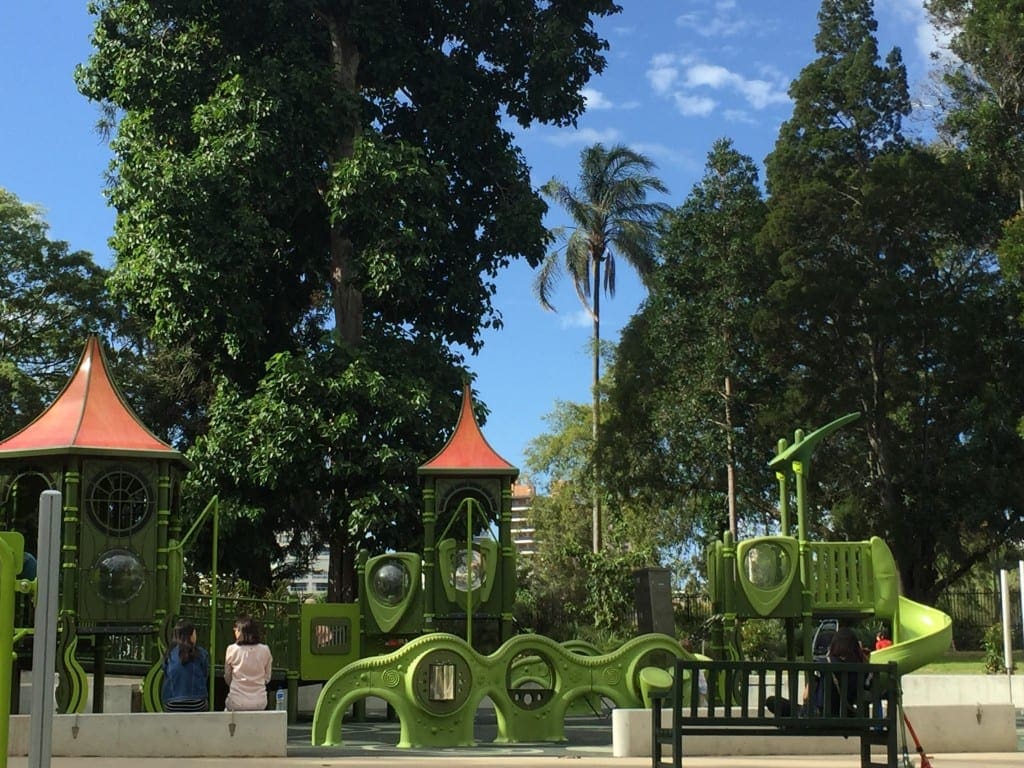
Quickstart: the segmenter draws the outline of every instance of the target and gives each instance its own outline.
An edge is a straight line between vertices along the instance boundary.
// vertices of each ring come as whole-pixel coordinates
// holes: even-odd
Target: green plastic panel
[[[366,629],[369,634],[418,634],[422,625],[422,595],[421,556],[416,553],[390,553],[368,559],[365,567],[363,590],[370,620]]]
[[[328,680],[340,670],[361,657],[359,604],[351,603],[309,603],[300,606],[301,637],[300,664],[300,677],[306,681]]]
[[[795,538],[775,536],[750,539],[739,542],[736,549],[739,582],[752,613],[761,617],[793,615],[800,608],[799,543]]]
[[[641,672],[649,659],[671,660],[687,656],[676,641],[660,633],[637,637],[611,653],[592,657],[575,653],[549,638],[537,635],[519,635],[504,643],[495,653],[483,657],[458,636],[434,633],[413,640],[392,654],[356,661],[341,670],[324,685],[315,710],[312,734],[313,745],[340,745],[343,717],[350,706],[369,696],[380,697],[393,707],[401,723],[399,747],[452,747],[473,745],[474,715],[485,696],[493,701],[498,727],[497,742],[508,743],[565,741],[564,721],[574,702],[582,697],[601,695],[620,707],[642,707]]]

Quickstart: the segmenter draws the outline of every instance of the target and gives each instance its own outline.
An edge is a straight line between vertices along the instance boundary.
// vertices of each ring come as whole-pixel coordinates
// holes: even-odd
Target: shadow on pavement
[[[343,744],[329,747],[311,746],[312,722],[308,721],[289,726],[288,757],[331,757],[380,756],[412,757],[461,756],[508,756],[512,757],[584,755],[610,757],[612,752],[611,716],[577,717],[567,718],[565,726],[566,742],[556,744],[542,743],[495,744],[497,725],[493,710],[482,710],[477,713],[474,732],[476,746],[423,749],[399,749],[396,745],[399,739],[400,726],[398,722],[372,717],[364,722],[345,722],[342,727]]]

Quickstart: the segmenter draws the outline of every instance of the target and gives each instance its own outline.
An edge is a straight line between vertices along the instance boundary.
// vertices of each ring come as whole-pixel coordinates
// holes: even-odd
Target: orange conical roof
[[[504,459],[489,445],[481,431],[473,411],[470,387],[467,383],[464,388],[462,404],[459,418],[454,432],[445,445],[433,458],[419,467],[419,474],[458,474],[519,475],[519,470]]]
[[[81,453],[129,455],[174,459],[185,462],[180,453],[154,435],[141,421],[124,399],[110,376],[98,338],[93,334],[87,341],[83,354],[71,379],[51,405],[33,421],[15,434],[0,442],[0,456]]]

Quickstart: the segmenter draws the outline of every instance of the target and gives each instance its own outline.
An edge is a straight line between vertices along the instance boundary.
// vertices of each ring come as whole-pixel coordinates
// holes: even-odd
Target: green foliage
[[[681,546],[689,535],[716,534],[728,527],[727,467],[732,466],[738,479],[736,495],[741,518],[751,523],[763,519],[769,478],[764,468],[765,449],[774,439],[759,429],[758,413],[764,406],[771,378],[751,325],[771,281],[773,260],[752,245],[764,222],[765,210],[753,161],[737,152],[728,140],[719,140],[709,153],[705,176],[680,207],[665,216],[659,248],[660,260],[649,280],[650,293],[623,332],[610,377],[609,400],[613,406],[602,447],[607,483],[626,498],[635,498],[659,511],[664,538]]]
[[[335,346],[326,346],[305,357],[283,353],[272,357],[256,392],[248,397],[228,380],[223,380],[209,410],[210,426],[192,452],[197,464],[188,481],[196,489],[215,487],[234,502],[225,518],[225,537],[252,542],[249,546],[229,549],[221,559],[228,570],[269,575],[270,565],[286,554],[296,557],[300,568],[328,544],[382,551],[420,546],[419,492],[413,470],[441,441],[443,430],[455,422],[455,400],[450,393],[459,386],[456,373],[438,377],[433,371],[453,368],[441,352],[399,341],[353,360]],[[287,580],[292,574],[279,570],[274,577]]]
[[[754,661],[770,661],[785,658],[785,629],[782,621],[778,619],[771,619],[763,620],[753,619],[744,621],[740,627],[741,649],[742,657],[747,660]]]
[[[492,4],[399,1],[366,3],[287,2],[194,4],[163,0],[96,0],[93,56],[76,74],[80,90],[103,107],[114,153],[107,194],[118,213],[112,244],[117,255],[112,288],[171,361],[178,355],[191,366],[180,380],[182,443],[194,445],[194,489],[219,487],[240,544],[234,564],[256,585],[268,582],[280,532],[297,555],[330,540],[332,597],[352,587],[355,544],[413,547],[420,532],[408,518],[416,504],[415,467],[437,449],[464,358],[449,349],[479,349],[481,328],[501,326],[492,302],[497,272],[518,257],[539,264],[548,238],[541,220],[545,208],[503,118],[562,125],[573,122],[585,107],[581,88],[605,63],[592,20],[620,10],[611,0],[517,3],[503,10]]]
[[[1007,674],[1003,649],[1003,628],[1001,623],[996,623],[987,629],[982,639],[983,661],[986,674]],[[1017,666],[1011,662],[1015,668]]]
[[[1024,54],[1024,3],[1018,0],[928,0],[924,3],[932,22],[947,36],[949,49],[957,57],[944,63],[941,73],[945,91],[939,128],[946,141],[968,153],[976,174],[993,177],[1002,189],[1002,198],[993,194],[993,213],[1024,207],[1021,191],[1024,187],[1024,81],[1018,62]]]
[[[72,250],[67,242],[51,240],[48,235],[48,227],[39,208],[21,201],[13,194],[0,187],[0,437],[7,436],[39,414],[65,385],[82,351],[87,335],[93,331],[109,342],[122,334],[118,347],[128,341],[121,316],[112,303],[105,287],[107,272],[96,264],[89,253]]]
[[[586,639],[601,645],[624,640],[635,635],[633,571],[648,564],[643,557],[634,553],[605,550],[595,553],[586,546],[569,544],[559,548],[545,546],[545,552],[539,562],[531,563],[527,570],[520,574],[520,594],[517,599],[517,620],[521,626],[561,641],[576,638]]]
[[[898,49],[879,61],[870,1],[825,0],[819,17],[818,56],[791,86],[795,108],[766,163],[770,196],[763,246],[778,253],[780,274],[768,293],[770,304],[758,317],[758,329],[782,378],[776,405],[765,417],[783,435],[795,425],[814,427],[850,411],[861,411],[863,419],[823,444],[815,456],[814,497],[827,512],[826,532],[851,540],[879,534],[893,547],[905,591],[928,603],[1003,541],[1021,535],[1023,490],[1017,469],[1024,445],[1008,428],[1024,409],[1018,375],[1024,337],[1010,322],[1020,311],[983,241],[992,211],[985,184],[971,174],[969,163],[954,153],[941,155],[905,139],[901,121],[909,110],[904,69]]]
[[[621,258],[645,280],[653,267],[658,218],[665,211],[663,204],[648,202],[648,194],[667,191],[664,185],[652,172],[654,165],[649,158],[622,145],[606,148],[600,143],[583,149],[580,159],[579,187],[575,190],[555,178],[542,187],[542,192],[565,210],[573,221],[569,231],[555,234],[564,241],[564,250],[556,249],[547,255],[535,279],[534,288],[540,303],[547,309],[555,309],[550,301],[551,292],[563,274],[569,274],[580,301],[592,318],[593,338],[591,460],[594,477],[593,488],[592,544],[595,551],[600,550],[603,525],[600,512],[603,485],[600,472],[602,461],[598,451],[601,422],[600,357],[601,353],[600,300],[602,291],[613,297],[615,292],[616,258]]]

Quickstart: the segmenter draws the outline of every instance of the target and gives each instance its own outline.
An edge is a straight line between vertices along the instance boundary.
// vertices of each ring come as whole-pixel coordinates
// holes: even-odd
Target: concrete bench
[[[52,755],[59,757],[103,756],[108,757],[278,757],[287,755],[287,713],[283,711],[257,712],[153,713],[72,714],[54,716],[52,734]],[[8,755],[27,755],[29,740],[29,715],[11,716]]]

